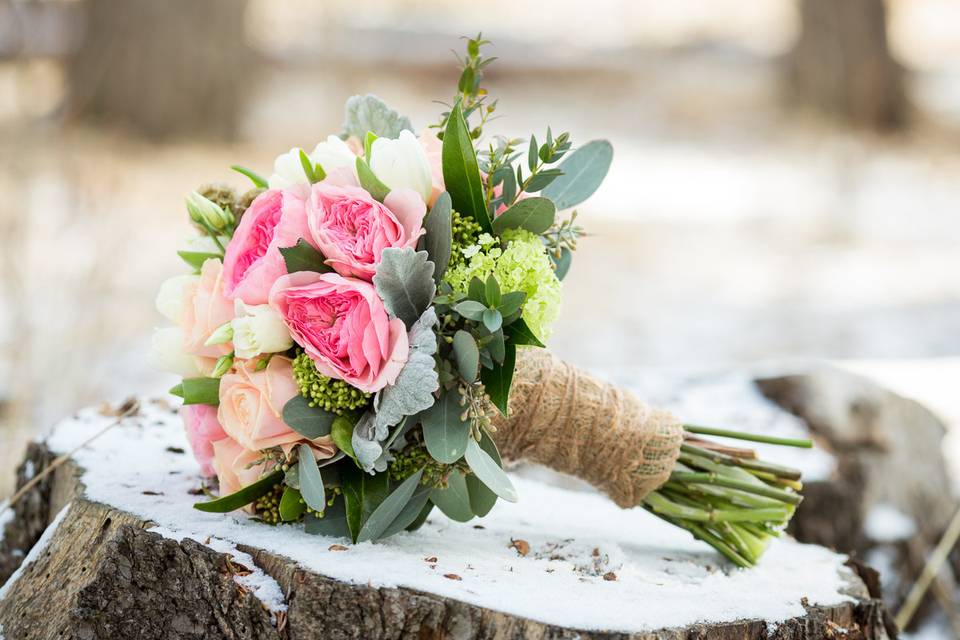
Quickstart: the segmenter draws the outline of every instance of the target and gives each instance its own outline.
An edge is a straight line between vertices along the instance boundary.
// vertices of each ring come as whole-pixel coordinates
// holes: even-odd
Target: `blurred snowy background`
[[[614,141],[616,157],[606,185],[580,211],[592,237],[583,241],[565,286],[565,307],[551,348],[585,367],[680,367],[801,358],[843,359],[925,400],[950,419],[960,419],[954,356],[960,356],[960,6],[955,0],[769,0],[765,2],[619,0],[464,3],[451,0],[168,0],[0,0],[0,458],[9,471],[26,441],[64,414],[103,398],[166,388],[172,380],[149,369],[145,359],[151,329],[162,322],[152,305],[158,283],[182,268],[174,248],[188,230],[182,198],[203,181],[245,183],[227,168],[236,162],[268,174],[274,156],[294,145],[308,147],[340,128],[343,101],[351,94],[373,92],[424,127],[455,88],[458,36],[480,31],[494,41],[488,84],[502,115],[489,129],[522,137],[546,128],[570,131],[576,144],[600,136]],[[0,496],[9,491],[12,472],[0,474]]]

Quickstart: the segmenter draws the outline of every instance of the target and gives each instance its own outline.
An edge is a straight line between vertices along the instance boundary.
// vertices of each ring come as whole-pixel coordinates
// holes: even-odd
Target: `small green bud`
[[[234,360],[234,356],[232,353],[220,357],[216,363],[213,371],[210,377],[216,378],[220,378],[232,368]]]
[[[195,191],[190,194],[186,200],[187,209],[191,219],[198,224],[205,224],[213,229],[220,231],[224,230],[233,223],[232,215],[223,209],[217,204]]]
[[[233,330],[231,322],[228,321],[216,329],[204,343],[205,346],[210,346],[222,344],[229,342],[233,337]]]

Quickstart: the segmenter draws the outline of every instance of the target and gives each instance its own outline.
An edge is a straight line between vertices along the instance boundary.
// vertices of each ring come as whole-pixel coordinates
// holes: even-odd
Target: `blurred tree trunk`
[[[904,85],[904,70],[893,58],[888,46],[884,0],[799,0],[800,36],[788,58],[787,71],[788,92],[793,104],[853,125],[880,130],[901,128],[907,124],[909,106]]]
[[[85,35],[83,44],[68,66],[69,93],[67,109],[69,116],[112,125],[126,126],[149,137],[190,136],[227,140],[235,136],[252,57],[243,32],[246,0],[84,0]]]

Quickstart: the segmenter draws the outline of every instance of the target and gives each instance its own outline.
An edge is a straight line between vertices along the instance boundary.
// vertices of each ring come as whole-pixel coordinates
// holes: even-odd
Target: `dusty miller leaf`
[[[411,121],[386,105],[383,101],[374,95],[370,94],[364,96],[356,95],[349,98],[345,105],[345,120],[343,126],[344,132],[348,137],[352,136],[363,141],[368,131],[379,137],[397,138],[402,130],[414,131]]]
[[[403,321],[409,330],[431,304],[435,290],[433,276],[435,265],[429,259],[426,251],[415,252],[412,248],[384,248],[373,281],[376,289],[389,313]]]

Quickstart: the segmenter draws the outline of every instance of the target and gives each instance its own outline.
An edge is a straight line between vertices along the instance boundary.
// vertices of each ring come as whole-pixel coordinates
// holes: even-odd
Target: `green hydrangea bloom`
[[[305,352],[300,351],[292,363],[294,375],[301,394],[310,400],[310,406],[319,407],[327,411],[340,415],[368,404],[372,394],[365,393],[343,381],[330,378],[320,373],[313,362]]]
[[[559,315],[561,298],[561,285],[555,274],[552,262],[539,236],[525,230],[511,230],[504,233],[503,240],[507,246],[502,247],[499,240],[485,233],[479,235],[476,244],[460,249],[465,261],[447,270],[444,278],[456,292],[466,293],[473,276],[485,281],[491,273],[496,278],[503,292],[522,291],[528,295],[523,308],[522,317],[534,334],[544,342],[551,335],[551,327]]]

